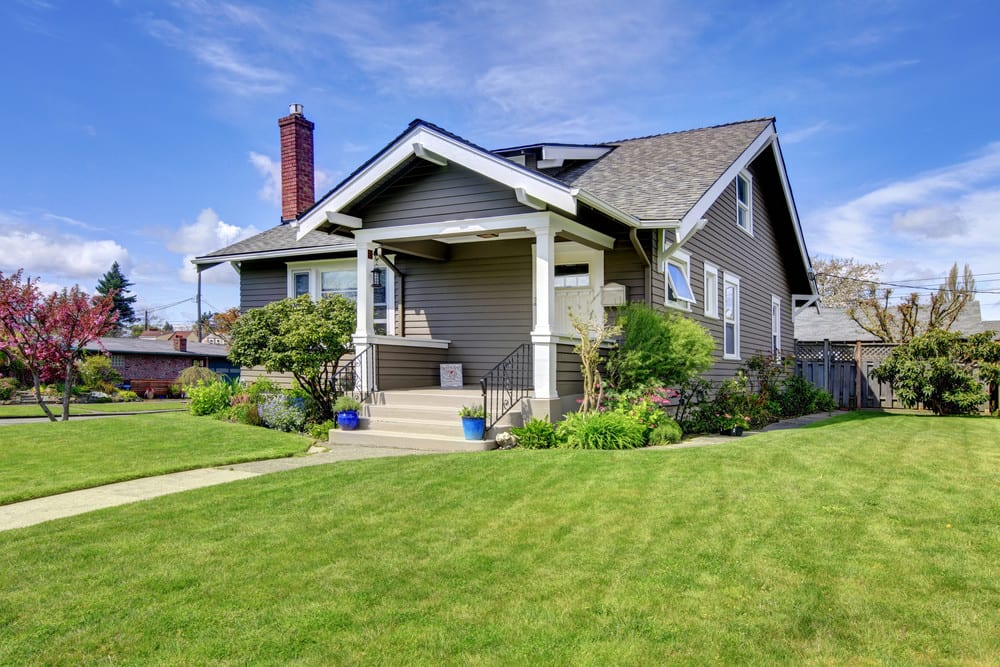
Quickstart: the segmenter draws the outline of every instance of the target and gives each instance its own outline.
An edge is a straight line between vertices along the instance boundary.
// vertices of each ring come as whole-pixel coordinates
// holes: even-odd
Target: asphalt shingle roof
[[[554,176],[571,185],[579,187],[642,220],[680,220],[774,119],[764,118],[711,127],[611,142],[614,149],[600,159]]]
[[[187,352],[182,352],[174,349],[172,341],[111,337],[101,337],[102,348],[96,341],[92,341],[83,346],[87,350],[93,352],[100,352],[105,351],[116,354],[143,354],[200,357],[215,357],[224,358],[228,356],[229,346],[191,342],[187,342]]]
[[[847,315],[846,310],[832,307],[822,307],[818,313],[815,308],[809,308],[795,316],[794,323],[796,341],[822,341],[826,339],[843,342],[851,341],[875,342],[881,340],[863,329]],[[983,321],[981,317],[981,304],[977,301],[971,301],[963,310],[950,330],[968,334],[972,334],[992,330],[1000,330],[996,321]]]
[[[354,242],[347,238],[330,235],[323,232],[314,231],[307,234],[300,240],[295,237],[299,227],[289,224],[282,224],[275,227],[216,251],[196,258],[197,261],[236,255],[244,255],[285,250],[304,250],[327,249],[331,252],[346,251],[354,248]]]

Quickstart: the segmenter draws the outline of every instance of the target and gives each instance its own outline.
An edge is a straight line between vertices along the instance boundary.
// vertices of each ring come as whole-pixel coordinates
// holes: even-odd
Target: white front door
[[[559,334],[575,334],[570,317],[571,311],[576,317],[588,320],[599,320],[602,314],[600,294],[604,280],[603,263],[603,251],[595,250],[574,242],[561,242],[556,244],[554,274],[555,308],[555,331]]]

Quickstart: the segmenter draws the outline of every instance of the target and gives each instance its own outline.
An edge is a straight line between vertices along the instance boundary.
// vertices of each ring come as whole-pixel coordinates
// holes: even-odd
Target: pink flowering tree
[[[92,298],[75,286],[43,297],[31,280],[22,281],[22,269],[7,277],[0,273],[0,349],[20,360],[32,375],[36,399],[50,420],[56,421],[56,417],[42,399],[40,383],[54,381],[63,382],[62,420],[69,420],[69,401],[75,373],[75,362],[85,355],[85,345],[114,329],[117,317],[112,295]]]

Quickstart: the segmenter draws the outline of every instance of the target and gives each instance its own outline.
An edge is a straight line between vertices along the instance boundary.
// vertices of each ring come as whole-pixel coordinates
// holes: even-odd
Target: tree
[[[904,406],[912,408],[921,404],[940,415],[973,413],[989,399],[982,383],[990,383],[994,388],[1000,379],[1000,342],[994,340],[996,333],[991,331],[977,334],[964,338],[961,334],[937,329],[918,336],[894,349],[887,359],[872,371],[873,377],[882,382],[890,382]]]
[[[62,420],[69,420],[69,402],[75,371],[75,362],[87,354],[84,345],[114,329],[117,315],[112,298],[107,296],[91,298],[76,286],[42,297],[36,285],[29,280],[22,282],[22,271],[18,270],[7,279],[0,272],[0,347],[24,364],[31,374],[37,401],[51,421],[57,419],[42,399],[40,382],[54,380],[63,382]]]
[[[137,320],[134,310],[133,305],[137,299],[136,295],[127,295],[133,285],[121,271],[119,264],[116,260],[109,270],[100,278],[94,291],[103,296],[112,296],[114,303],[114,307],[118,314],[117,325],[113,335],[122,335],[129,330],[129,326]]]
[[[202,331],[203,335],[210,333],[214,333],[222,335],[228,335],[231,331],[233,325],[241,315],[240,307],[234,307],[222,312],[211,312],[203,313],[201,317]],[[194,326],[197,327],[197,321]]]
[[[574,347],[574,351],[581,358],[581,373],[583,377],[584,396],[579,409],[580,412],[589,412],[599,409],[603,394],[603,389],[601,375],[599,367],[601,359],[601,345],[608,339],[620,334],[621,330],[619,325],[608,326],[606,314],[602,308],[600,320],[591,319],[585,320],[577,316],[571,310],[569,314],[571,323],[580,338],[580,342]]]
[[[928,300],[922,300],[920,294],[914,292],[899,301],[893,301],[891,288],[880,289],[872,286],[867,289],[866,294],[846,310],[848,315],[866,331],[889,343],[904,343],[923,333],[940,330],[949,331],[963,310],[975,295],[975,281],[970,267],[965,265],[962,278],[958,276],[957,262],[952,267],[946,280]]]
[[[882,268],[878,263],[861,263],[851,258],[840,258],[835,257],[828,259],[810,259],[814,273],[822,305],[837,308],[849,308],[867,295],[870,290],[877,287],[877,280]]]
[[[355,303],[339,294],[314,302],[307,296],[273,302],[263,307],[248,311],[233,326],[229,359],[240,366],[262,366],[269,372],[290,372],[315,401],[322,419],[333,417],[332,403],[337,393],[334,383],[334,376],[339,358],[351,348],[351,336],[355,329],[356,309]]]

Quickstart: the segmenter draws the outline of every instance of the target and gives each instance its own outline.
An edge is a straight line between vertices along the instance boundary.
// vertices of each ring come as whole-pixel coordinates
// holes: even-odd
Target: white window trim
[[[718,267],[707,262],[704,265],[703,289],[704,307],[704,315],[714,319],[719,319],[719,301],[720,283],[719,278],[720,272]],[[711,301],[709,298],[708,288],[709,282],[708,278],[710,275],[714,276],[715,289]]]
[[[351,258],[332,260],[287,262],[287,296],[294,299],[295,293],[294,278],[296,274],[309,273],[309,295],[315,301],[320,297],[321,287],[321,274],[326,271],[336,270],[349,271],[356,276],[356,259]],[[387,268],[385,273],[387,282],[386,307],[386,327],[387,335],[394,336],[396,328],[396,315],[395,276],[392,271]],[[372,289],[370,284],[358,288]]]
[[[727,360],[741,360],[740,347],[740,299],[740,278],[734,274],[723,273],[723,301],[722,305],[723,317],[723,358]],[[734,317],[731,321],[726,318],[725,309],[725,289],[727,285],[731,285],[735,287],[734,296]],[[730,354],[726,352],[725,338],[726,334],[726,324],[734,323],[734,354]]]
[[[736,221],[737,227],[752,236],[754,227],[753,212],[753,183],[752,176],[747,170],[741,170],[737,176],[736,189]],[[748,227],[744,228],[739,223],[739,212],[744,206],[739,197],[739,179],[745,180],[747,185],[748,201],[745,206],[747,215]]]
[[[668,307],[690,312],[694,301],[690,302],[683,300],[669,300],[669,283],[670,279],[667,265],[671,263],[680,268],[688,282],[689,289],[691,284],[691,270],[690,272],[691,259],[690,254],[681,250],[677,250],[670,256],[662,261],[661,268],[664,278],[664,304]],[[695,292],[691,289],[692,296]]]
[[[780,353],[782,349],[781,329],[782,307],[781,297],[772,294],[771,299],[771,324],[772,352],[776,353]],[[775,307],[777,307],[777,319],[775,319]]]

